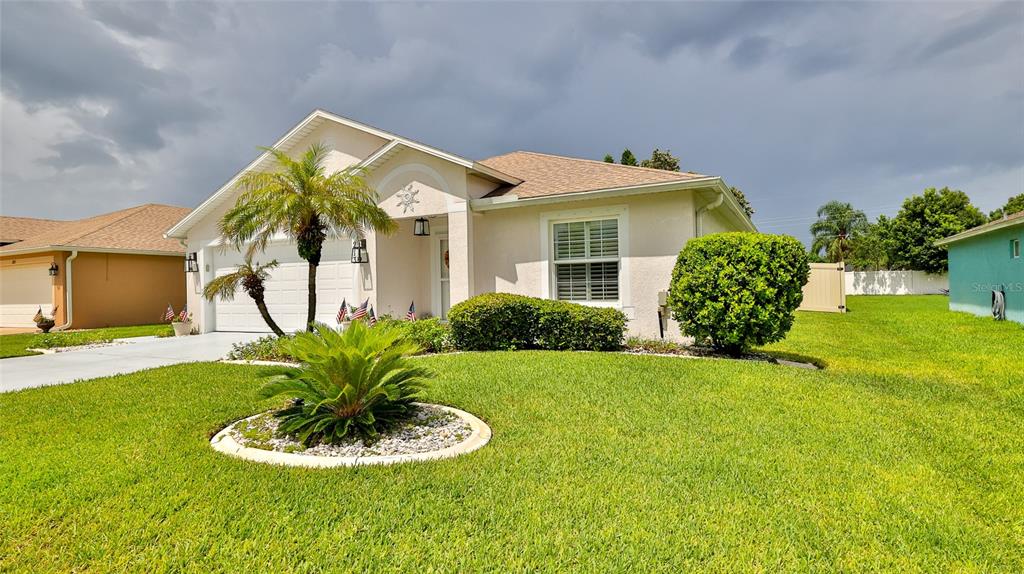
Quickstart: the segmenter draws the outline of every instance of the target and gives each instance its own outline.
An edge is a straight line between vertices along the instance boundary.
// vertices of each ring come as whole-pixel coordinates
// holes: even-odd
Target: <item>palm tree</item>
[[[323,243],[330,237],[363,237],[367,231],[391,234],[398,227],[384,210],[377,206],[377,194],[365,181],[358,170],[350,168],[327,175],[324,163],[330,149],[322,143],[313,144],[297,161],[277,149],[261,148],[276,159],[278,170],[270,172],[248,172],[242,175],[237,186],[241,193],[234,207],[225,213],[220,223],[220,230],[225,239],[239,249],[248,244],[248,252],[262,251],[275,234],[284,233],[296,240],[300,257],[308,262],[308,293],[307,330],[312,330],[316,308],[316,274],[321,258]]]
[[[252,262],[252,253],[246,255],[245,260],[233,273],[215,278],[204,287],[204,296],[211,301],[216,297],[229,301],[233,299],[239,284],[255,302],[260,313],[266,323],[276,335],[281,336],[285,334],[269,314],[264,297],[264,283],[269,275],[268,271],[276,267],[278,263],[274,260],[264,265]]]
[[[811,249],[813,253],[818,254],[824,251],[826,255],[834,261],[843,261],[849,255],[851,247],[851,240],[865,232],[869,225],[868,219],[863,211],[854,209],[851,204],[837,201],[830,201],[818,209],[817,214],[818,220],[809,227],[813,237]]]

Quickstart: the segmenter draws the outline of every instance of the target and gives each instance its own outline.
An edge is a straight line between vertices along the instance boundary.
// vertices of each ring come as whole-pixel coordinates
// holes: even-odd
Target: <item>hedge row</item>
[[[455,347],[462,350],[506,350],[527,349],[608,351],[622,349],[626,322],[625,316],[618,309],[592,307],[561,301],[556,301],[502,293],[490,293],[471,298],[452,307],[448,315]]]

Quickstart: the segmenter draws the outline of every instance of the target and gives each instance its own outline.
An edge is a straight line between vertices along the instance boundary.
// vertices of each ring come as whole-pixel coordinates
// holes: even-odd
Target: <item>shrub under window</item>
[[[509,294],[493,293],[476,296],[451,308],[449,315],[454,345],[461,350],[503,350],[526,349],[576,350],[616,350],[622,347],[626,321],[625,316],[618,309],[589,307],[563,301],[556,301]]]
[[[801,243],[792,237],[742,232],[730,232],[710,235],[690,240],[679,255],[673,272],[669,294],[669,306],[682,331],[700,341],[709,341],[717,349],[736,355],[755,345],[761,345],[781,340],[792,326],[795,311],[802,301],[802,289],[809,276],[809,267],[806,253]]]

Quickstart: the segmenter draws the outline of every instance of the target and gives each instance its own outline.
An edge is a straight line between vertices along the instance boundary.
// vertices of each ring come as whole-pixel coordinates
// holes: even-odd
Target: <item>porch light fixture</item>
[[[357,239],[352,241],[351,259],[351,263],[355,263],[360,264],[369,262],[368,252],[366,246],[366,239]]]
[[[49,276],[54,277],[58,276],[58,267],[56,263],[52,263],[49,267],[48,272]]]
[[[420,217],[420,218],[415,219],[414,225],[414,236],[418,236],[425,237],[430,235],[429,219]]]
[[[197,273],[199,270],[198,266],[197,253],[195,252],[190,252],[186,254],[185,263],[185,269],[186,273]]]

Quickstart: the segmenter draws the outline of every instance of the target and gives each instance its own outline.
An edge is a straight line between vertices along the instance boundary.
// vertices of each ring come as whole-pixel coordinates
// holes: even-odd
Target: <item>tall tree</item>
[[[993,221],[1012,214],[1024,211],[1024,193],[1011,197],[1004,206],[989,213],[989,220]]]
[[[277,163],[277,170],[268,172],[248,172],[242,175],[237,186],[240,192],[237,202],[221,219],[220,228],[223,237],[239,249],[248,245],[249,254],[263,250],[275,234],[282,233],[296,239],[299,256],[308,262],[308,292],[307,329],[311,330],[315,320],[316,304],[316,272],[321,259],[323,243],[330,237],[363,237],[366,232],[392,233],[398,226],[377,203],[377,194],[367,184],[359,172],[351,168],[327,174],[324,164],[329,150],[322,142],[309,147],[299,159],[293,159],[281,151],[271,148],[260,148],[272,155]]]
[[[607,153],[604,157],[603,161],[606,163],[615,163],[615,161],[612,155]]]
[[[268,271],[278,266],[276,259],[266,264],[253,263],[252,254],[248,252],[243,263],[238,266],[234,272],[213,279],[205,286],[203,294],[210,301],[218,297],[226,301],[232,301],[240,284],[243,289],[254,301],[262,317],[266,323],[276,335],[281,336],[285,334],[272,318],[266,305],[264,296],[266,279],[270,276]]]
[[[735,187],[730,187],[730,190],[747,216],[750,217],[756,212],[745,195],[741,190]]]
[[[633,166],[637,166],[638,163],[633,153],[627,148],[621,153],[620,163],[623,165]]]
[[[641,161],[640,165],[643,167],[671,171],[680,171],[680,160],[671,154],[670,150],[662,150],[655,148],[650,159]]]
[[[888,248],[893,268],[920,270],[932,273],[941,273],[948,269],[947,251],[945,247],[934,246],[935,241],[985,223],[986,216],[971,203],[969,198],[964,192],[943,187],[940,191],[930,187],[920,195],[915,195],[905,200],[900,211],[892,220],[886,232]]]
[[[855,269],[864,270],[877,270],[889,268],[889,256],[886,241],[886,235],[890,220],[881,214],[876,223],[869,223],[867,227],[863,233],[853,238],[851,242],[850,253],[848,261]]]
[[[868,220],[863,211],[855,209],[851,204],[837,201],[829,201],[818,209],[817,214],[818,220],[809,227],[813,237],[811,251],[815,253],[822,253],[833,262],[844,261],[849,254],[851,240],[866,230],[868,226]]]

